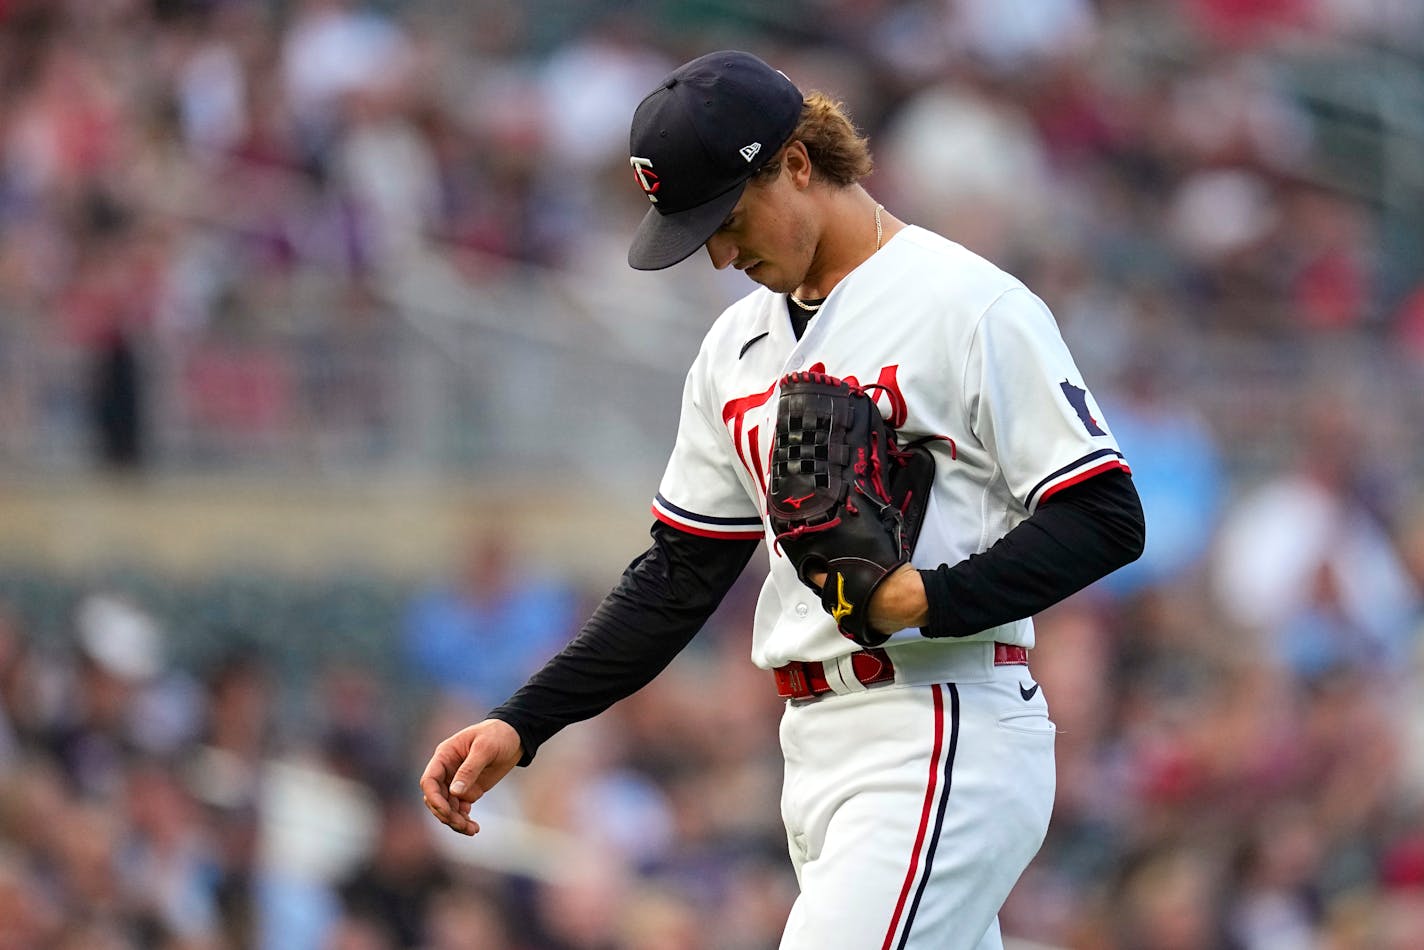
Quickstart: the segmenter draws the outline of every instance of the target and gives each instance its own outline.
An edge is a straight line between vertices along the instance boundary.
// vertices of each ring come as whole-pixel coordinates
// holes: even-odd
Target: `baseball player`
[[[714,267],[743,270],[759,287],[727,309],[712,326],[687,376],[677,438],[655,499],[651,547],[633,562],[572,643],[501,707],[439,744],[420,782],[427,805],[440,821],[466,835],[479,831],[469,806],[562,727],[597,714],[647,683],[692,639],[764,539],[771,565],[755,611],[751,658],[786,701],[780,734],[786,764],[781,809],[800,890],[781,939],[783,949],[1001,947],[997,912],[1046,833],[1054,794],[1054,726],[1027,660],[1035,639],[1031,616],[1139,556],[1145,527],[1127,463],[1043,303],[1013,277],[943,237],[896,219],[857,183],[871,171],[868,147],[836,102],[818,93],[804,95],[788,78],[750,54],[732,51],[702,56],[677,69],[635,109],[630,164],[650,206],[628,253],[634,269],[667,268],[705,247]],[[842,382],[869,396],[902,441],[924,445],[935,462],[918,537],[910,561],[887,570],[866,602],[848,604],[833,557],[799,572],[767,515],[780,389],[790,379]],[[874,639],[847,639],[844,617],[861,613]]]

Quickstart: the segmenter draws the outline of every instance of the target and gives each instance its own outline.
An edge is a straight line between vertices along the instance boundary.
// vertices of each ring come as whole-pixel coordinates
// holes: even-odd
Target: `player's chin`
[[[776,293],[788,293],[794,290],[797,285],[785,286],[786,282],[784,277],[764,262],[758,262],[744,270],[745,274],[755,282]]]

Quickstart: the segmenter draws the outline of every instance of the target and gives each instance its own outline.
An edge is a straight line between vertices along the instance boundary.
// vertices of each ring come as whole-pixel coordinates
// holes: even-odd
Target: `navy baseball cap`
[[[631,162],[637,182],[653,204],[637,229],[628,256],[629,265],[638,270],[658,270],[681,262],[706,243],[736,205],[749,179],[787,142],[799,122],[803,101],[802,92],[783,74],[749,52],[721,51],[695,58],[670,74],[635,110],[630,133]]]

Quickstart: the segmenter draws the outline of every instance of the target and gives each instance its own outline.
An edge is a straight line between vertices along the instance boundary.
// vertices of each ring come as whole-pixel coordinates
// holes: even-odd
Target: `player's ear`
[[[781,159],[783,166],[796,186],[803,189],[809,185],[812,175],[812,165],[806,147],[801,140],[793,140],[784,147]]]

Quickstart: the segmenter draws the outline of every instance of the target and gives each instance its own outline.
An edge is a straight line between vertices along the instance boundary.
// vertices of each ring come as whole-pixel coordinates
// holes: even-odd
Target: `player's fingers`
[[[435,808],[448,808],[449,804],[445,794],[445,788],[450,772],[442,744],[431,758],[421,776],[419,784],[428,806]]]
[[[446,798],[437,792],[427,791],[423,793],[423,803],[436,819],[448,824],[455,812]]]
[[[437,819],[443,824],[457,832],[469,836],[476,834],[479,830],[479,825],[466,814],[461,814],[457,812],[451,812],[443,815],[436,814]]]
[[[481,743],[476,743],[454,774],[449,788],[452,800],[467,805],[480,799],[487,789],[493,785],[483,774],[490,763],[490,753]]]
[[[456,806],[464,805],[467,810],[469,804],[478,800],[505,777],[518,761],[517,751],[505,750],[501,753],[499,744],[490,742],[483,754],[476,755],[474,749],[461,767],[451,785],[452,801]],[[460,790],[456,791],[457,784]]]
[[[481,826],[469,816],[467,812],[463,814],[456,810],[443,822],[446,826],[459,833],[469,837],[479,832]]]
[[[467,835],[472,835],[479,831],[479,825],[469,817],[469,804],[457,801],[453,806],[446,801],[436,801],[427,795],[424,799],[426,806],[439,821],[457,832]]]
[[[460,744],[452,737],[439,745],[422,774],[419,784],[427,807],[437,819],[455,828],[460,816],[456,808],[456,798],[448,792],[448,781],[464,760],[464,751]]]

